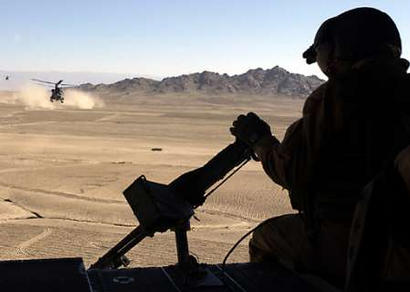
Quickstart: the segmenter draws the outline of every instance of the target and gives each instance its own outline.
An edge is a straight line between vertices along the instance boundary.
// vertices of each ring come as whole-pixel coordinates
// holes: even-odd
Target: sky
[[[289,71],[308,75],[315,74],[323,77],[316,65],[307,65],[301,57],[304,50],[311,45],[317,29],[324,20],[352,8],[366,6],[378,8],[388,13],[395,21],[401,33],[403,45],[403,57],[410,58],[410,1],[367,1],[295,0],[291,1],[271,0],[123,0],[112,1],[100,0],[59,0],[26,0],[0,0],[0,71],[11,71],[107,72],[132,76],[148,76],[159,78],[208,70],[221,73],[240,74],[252,68],[271,68],[278,65]]]

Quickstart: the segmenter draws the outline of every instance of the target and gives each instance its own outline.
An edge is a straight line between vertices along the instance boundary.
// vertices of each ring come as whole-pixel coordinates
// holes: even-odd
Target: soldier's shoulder
[[[328,83],[328,81],[326,81],[326,82],[322,84],[311,93],[307,98],[304,104],[303,109],[303,115],[308,114],[315,111],[321,102],[323,100]]]

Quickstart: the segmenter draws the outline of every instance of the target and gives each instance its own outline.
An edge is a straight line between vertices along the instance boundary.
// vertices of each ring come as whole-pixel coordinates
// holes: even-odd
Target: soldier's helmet
[[[396,58],[400,57],[401,53],[401,41],[399,32],[393,20],[385,13],[373,8],[363,7],[350,10],[327,20],[321,25],[315,37],[313,45],[304,52],[303,56],[308,64],[316,62],[316,49],[318,45],[325,42],[329,42],[332,46],[333,50],[333,57],[341,60],[352,61],[357,61],[369,57],[382,54]]]

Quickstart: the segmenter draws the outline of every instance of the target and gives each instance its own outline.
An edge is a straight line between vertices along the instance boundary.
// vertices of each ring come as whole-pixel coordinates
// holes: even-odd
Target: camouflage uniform
[[[409,92],[408,62],[403,59],[379,58],[375,57],[358,61],[348,73],[330,79],[307,98],[303,111],[303,117],[289,127],[281,144],[275,137],[265,137],[258,141],[254,148],[263,165],[265,172],[277,183],[289,190],[292,207],[300,213],[271,219],[255,232],[250,242],[250,251],[251,261],[258,262],[274,258],[299,269],[324,275],[329,279],[336,278],[342,280],[345,273],[346,253],[351,222],[356,204],[359,199],[362,188],[384,167],[395,158],[399,150],[410,143],[408,128],[409,124],[402,119],[410,116]]]

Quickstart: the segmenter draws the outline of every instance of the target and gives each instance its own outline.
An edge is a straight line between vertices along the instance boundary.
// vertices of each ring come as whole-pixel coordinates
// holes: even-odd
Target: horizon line
[[[240,73],[236,73],[230,74],[225,72],[213,71],[209,70],[195,71],[184,73],[177,74],[177,73],[166,76],[159,74],[155,74],[151,73],[147,74],[143,74],[134,72],[122,72],[100,71],[75,71],[53,70],[8,70],[0,69],[0,72],[6,74],[7,72],[12,73],[54,73],[77,74],[100,74],[123,75],[133,75],[133,78],[145,78],[156,79],[160,81],[167,78],[177,77],[185,75],[208,72],[212,73],[216,73],[220,75],[227,75],[231,77],[234,76],[244,74],[252,70],[262,69],[263,70],[270,70],[278,67],[292,74],[298,74],[309,77],[316,77],[320,79],[324,79],[316,74],[309,74],[309,75],[297,72],[292,72],[285,68],[276,64],[275,66],[271,67],[264,68],[259,66],[259,67],[250,68]]]

